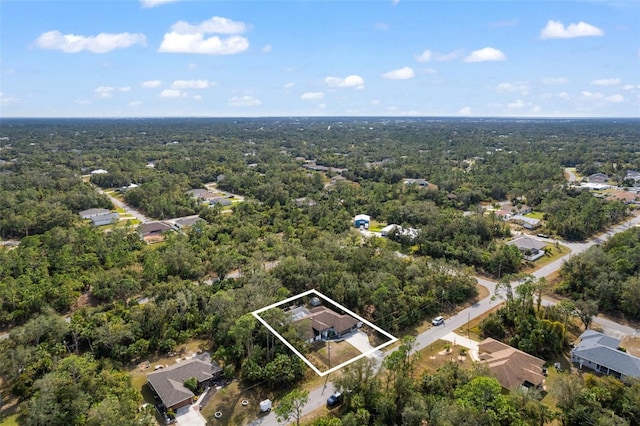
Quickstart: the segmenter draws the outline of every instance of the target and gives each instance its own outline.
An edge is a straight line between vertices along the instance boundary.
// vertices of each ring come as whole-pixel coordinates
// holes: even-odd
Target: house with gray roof
[[[98,208],[93,208],[91,209],[83,210],[78,213],[81,217],[83,219],[90,219],[97,216],[108,214],[110,213],[110,210],[106,209]]]
[[[571,361],[581,369],[587,368],[602,374],[612,375],[620,379],[630,378],[640,378],[640,358],[619,350],[621,340],[603,334],[594,330],[586,330],[580,337],[580,342],[571,352]]]
[[[544,250],[547,244],[545,242],[539,241],[531,237],[524,235],[522,235],[515,238],[507,243],[509,245],[515,245],[523,254],[524,259],[530,261],[534,261],[545,255]]]
[[[155,392],[166,408],[176,410],[180,408],[191,404],[195,395],[191,390],[184,386],[184,382],[191,378],[195,378],[199,387],[204,387],[212,385],[214,381],[222,376],[222,370],[218,364],[211,360],[209,354],[205,353],[195,358],[172,365],[153,372],[147,375],[147,382],[152,391]]]
[[[95,216],[90,218],[94,226],[101,226],[116,223],[119,221],[119,212],[108,212],[108,213]]]

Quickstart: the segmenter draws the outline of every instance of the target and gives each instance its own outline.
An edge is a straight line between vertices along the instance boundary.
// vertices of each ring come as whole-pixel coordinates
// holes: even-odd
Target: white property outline
[[[257,319],[272,333],[277,337],[303,361],[317,374],[322,377],[331,373],[343,367],[364,357],[368,356],[381,349],[398,341],[396,337],[370,322],[316,290],[312,289],[307,291],[254,311],[251,314]],[[314,365],[291,344],[261,317],[260,313],[280,306],[310,294],[313,294],[336,306],[356,319],[369,326],[389,338],[390,340],[370,350],[327,370],[322,372]]]

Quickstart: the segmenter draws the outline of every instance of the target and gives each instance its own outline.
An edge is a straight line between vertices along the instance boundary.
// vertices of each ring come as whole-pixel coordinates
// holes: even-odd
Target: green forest
[[[536,231],[557,240],[583,241],[635,215],[635,205],[572,186],[564,173],[570,167],[583,178],[595,172],[607,173],[611,183],[629,192],[628,171],[640,169],[638,120],[536,120],[275,118],[271,119],[160,119],[98,120],[0,119],[0,334],[0,417],[10,414],[26,425],[155,424],[153,410],[137,410],[142,400],[126,370],[149,357],[169,353],[194,339],[205,340],[213,357],[224,369],[224,376],[271,390],[296,387],[309,378],[306,366],[284,345],[272,342],[271,335],[249,312],[314,288],[389,332],[405,335],[433,317],[478,300],[477,274],[497,281],[505,287],[529,267],[519,250],[506,242],[525,230],[495,215],[502,203],[530,206],[543,223]],[[576,397],[558,396],[558,409],[547,408],[535,395],[505,394],[480,366],[464,372],[455,363],[433,372],[415,372],[408,339],[401,355],[385,358],[384,374],[374,375],[366,363],[352,364],[336,382],[339,389],[354,389],[349,380],[361,383],[340,408],[341,418],[314,420],[317,425],[432,424],[544,424],[560,418],[567,425],[610,415],[616,424],[639,424],[637,381],[620,386],[606,378],[586,377],[567,385]],[[533,279],[510,295],[505,306],[482,323],[482,335],[494,337],[530,353],[547,358],[568,351],[565,317],[560,308],[541,308],[532,301],[541,290],[574,300],[571,312],[596,310],[640,321],[640,233],[636,227],[567,260],[556,287]],[[198,214],[203,220],[189,228],[167,233],[159,244],[147,244],[138,234],[138,219],[98,228],[77,213],[91,208],[123,212],[104,191],[154,221]],[[372,231],[390,223],[417,230],[414,238],[396,232],[389,238],[366,238],[352,224],[356,214],[371,215]],[[187,191],[214,186],[232,196],[229,207],[200,203]],[[426,179],[427,187],[406,183],[406,179]]]

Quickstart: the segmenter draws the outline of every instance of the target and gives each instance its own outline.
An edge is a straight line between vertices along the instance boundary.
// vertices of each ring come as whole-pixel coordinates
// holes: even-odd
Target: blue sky
[[[0,0],[0,117],[293,116],[494,116],[537,117],[640,117],[640,2],[634,1],[353,1],[253,1],[107,0],[56,1]]]

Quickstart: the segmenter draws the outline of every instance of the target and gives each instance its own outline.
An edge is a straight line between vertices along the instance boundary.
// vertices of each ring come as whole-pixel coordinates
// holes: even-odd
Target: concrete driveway
[[[347,342],[357,349],[362,353],[366,353],[375,348],[370,345],[369,339],[367,334],[363,332],[358,330],[350,336],[345,339]]]
[[[181,426],[205,426],[207,422],[206,421],[199,411],[197,403],[188,407],[183,408],[179,409],[176,413],[176,423]]]

